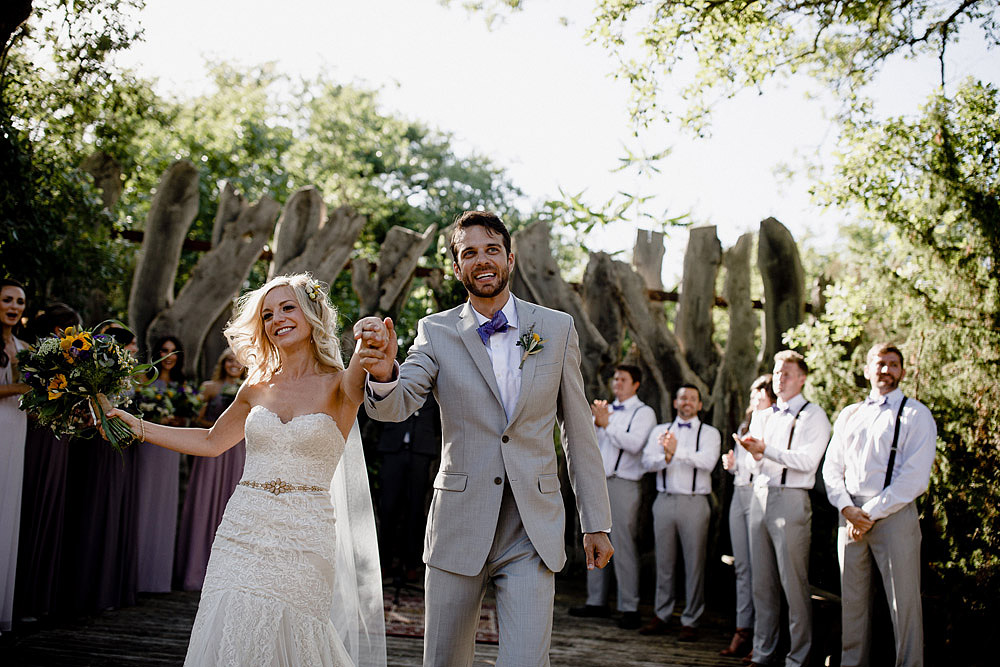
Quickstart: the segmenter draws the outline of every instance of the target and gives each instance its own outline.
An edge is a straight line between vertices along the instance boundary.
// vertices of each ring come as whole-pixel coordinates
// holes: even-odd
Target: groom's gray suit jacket
[[[522,370],[521,389],[512,417],[508,423],[488,352],[476,330],[477,321],[470,303],[420,319],[416,339],[399,371],[398,385],[381,400],[367,394],[365,407],[370,417],[382,421],[400,421],[422,406],[428,391],[433,391],[441,409],[443,446],[440,469],[436,477],[425,539],[424,562],[436,568],[469,577],[481,572],[493,543],[505,481],[509,483],[526,533],[548,569],[559,571],[565,563],[564,533],[565,515],[553,438],[554,426],[559,421],[571,485],[575,493],[583,533],[611,530],[611,519],[605,476],[589,406],[583,388],[578,337],[571,316],[515,298],[521,337],[531,326],[545,341],[542,350],[527,357]]]

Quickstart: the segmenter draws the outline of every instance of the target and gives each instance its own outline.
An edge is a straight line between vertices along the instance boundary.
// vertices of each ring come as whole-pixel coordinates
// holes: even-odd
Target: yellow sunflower
[[[65,392],[61,391],[67,387],[68,383],[66,377],[62,374],[58,374],[50,380],[47,388],[48,392],[48,400],[53,400],[58,398]]]
[[[68,362],[73,363],[81,352],[89,351],[93,344],[93,340],[90,333],[86,331],[79,331],[74,327],[70,327],[65,330],[63,335],[60,339],[60,347]]]

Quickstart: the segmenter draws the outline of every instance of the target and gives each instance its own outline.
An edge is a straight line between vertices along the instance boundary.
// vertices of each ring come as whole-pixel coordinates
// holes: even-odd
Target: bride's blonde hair
[[[277,349],[266,336],[261,312],[262,302],[268,293],[277,287],[286,286],[291,288],[298,305],[312,329],[310,340],[314,357],[323,365],[340,370],[344,369],[337,329],[337,310],[329,301],[326,286],[313,279],[309,273],[276,276],[259,288],[240,297],[234,309],[234,314],[223,331],[237,360],[248,369],[248,380],[250,384],[269,380],[280,367],[280,360]]]

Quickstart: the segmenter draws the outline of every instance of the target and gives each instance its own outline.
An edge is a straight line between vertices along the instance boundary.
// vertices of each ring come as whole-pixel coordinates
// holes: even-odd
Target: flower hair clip
[[[322,296],[322,289],[320,284],[316,281],[312,281],[305,286],[305,292],[310,300],[316,302],[320,300]]]

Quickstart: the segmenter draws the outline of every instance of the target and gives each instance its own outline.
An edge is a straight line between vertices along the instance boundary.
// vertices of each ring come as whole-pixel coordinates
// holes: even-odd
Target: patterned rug
[[[424,637],[424,608],[422,591],[400,590],[398,604],[394,604],[395,589],[387,587],[384,591],[384,602],[386,634],[390,636],[413,637]],[[491,601],[483,600],[478,628],[476,634],[476,643],[498,644],[499,639],[495,604]]]

